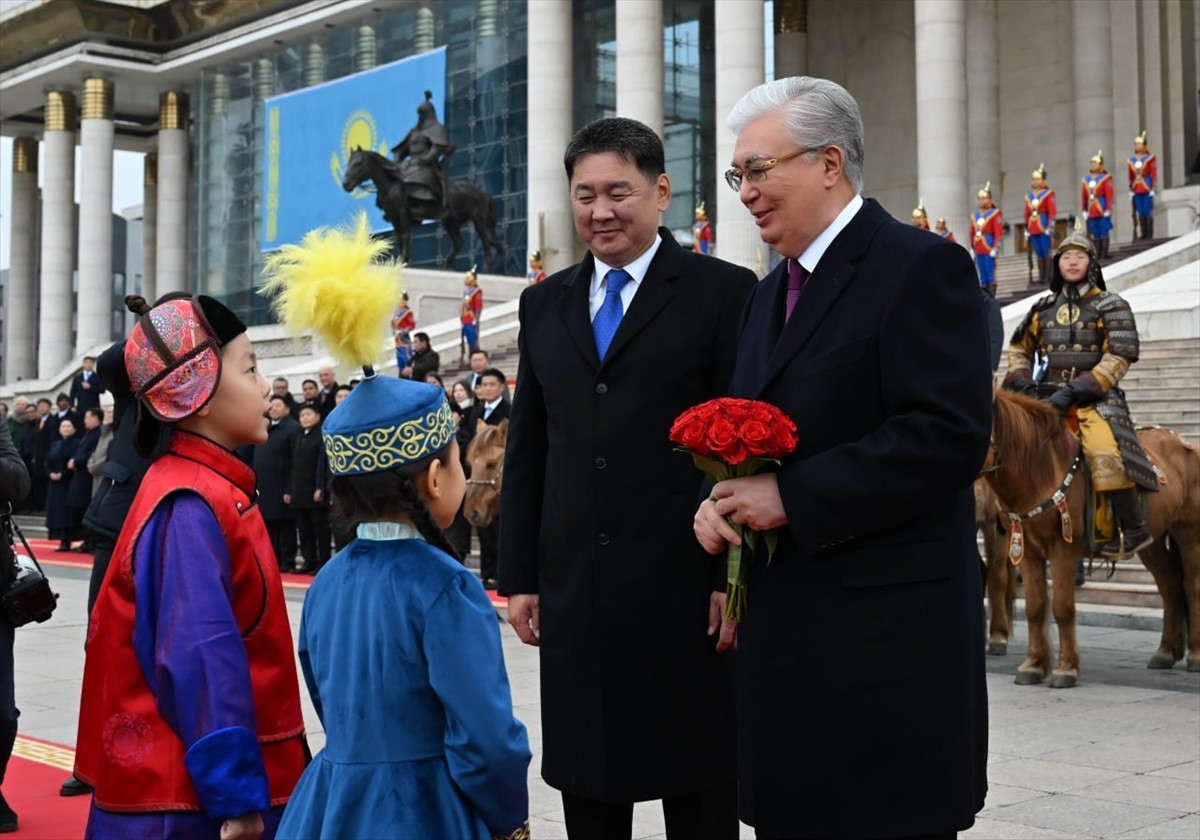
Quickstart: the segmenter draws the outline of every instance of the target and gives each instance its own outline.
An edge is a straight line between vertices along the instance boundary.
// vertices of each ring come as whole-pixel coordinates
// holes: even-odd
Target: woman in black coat
[[[67,502],[67,495],[73,472],[72,463],[78,444],[74,422],[69,418],[63,418],[58,429],[59,438],[51,442],[46,459],[46,473],[48,480],[45,523],[51,538],[61,540],[57,550],[68,551],[78,522],[73,520]]]
[[[69,515],[75,529],[79,529],[92,497],[93,478],[88,469],[88,462],[100,441],[103,412],[98,408],[90,408],[85,411],[83,418],[84,431],[79,438],[79,443],[68,465],[71,472],[66,498],[66,503]]]

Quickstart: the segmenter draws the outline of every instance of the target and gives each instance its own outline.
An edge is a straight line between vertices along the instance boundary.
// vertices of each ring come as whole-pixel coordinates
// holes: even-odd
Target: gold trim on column
[[[165,91],[160,94],[159,101],[160,105],[159,130],[173,129],[185,129],[189,112],[189,98],[187,93],[180,91]]]
[[[269,59],[259,58],[254,65],[253,78],[254,92],[257,99],[264,100],[275,95],[275,70],[273,62]]]
[[[23,135],[14,139],[13,144],[13,173],[36,173],[38,168],[38,138]]]
[[[44,127],[46,131],[67,131],[74,132],[76,127],[76,103],[75,96],[69,91],[50,90],[46,92],[46,97],[44,113]]]
[[[377,66],[377,40],[374,28],[367,23],[358,28],[357,33],[354,58],[356,71],[360,72]]]
[[[774,5],[775,29],[776,34],[789,33],[807,33],[807,0],[775,0]]]
[[[157,186],[157,153],[147,153],[144,157],[144,186]]]
[[[112,120],[114,113],[114,84],[112,80],[98,77],[89,77],[84,80],[81,114],[81,119],[93,119]]]

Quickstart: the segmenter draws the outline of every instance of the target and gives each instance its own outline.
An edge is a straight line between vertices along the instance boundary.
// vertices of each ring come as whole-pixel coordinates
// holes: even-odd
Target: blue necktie
[[[592,323],[599,357],[603,360],[623,316],[623,309],[620,293],[626,283],[632,279],[628,272],[620,268],[608,271],[606,275],[606,289],[605,298]]]

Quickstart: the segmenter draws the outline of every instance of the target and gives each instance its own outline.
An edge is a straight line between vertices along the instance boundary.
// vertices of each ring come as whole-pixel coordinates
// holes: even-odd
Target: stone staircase
[[[1125,390],[1132,417],[1137,425],[1157,424],[1171,427],[1186,440],[1200,444],[1200,337],[1181,339],[1169,339],[1141,342],[1139,361],[1131,367],[1120,385]]]
[[[996,296],[1001,306],[1017,301],[1047,289],[1047,287],[1036,283],[1037,267],[1035,258],[1033,270],[1034,283],[1029,282],[1030,275],[1027,256],[1024,254],[1002,255],[997,258],[996,276],[997,286]],[[1136,240],[1113,248],[1107,258],[1101,262],[1102,268],[1130,257],[1170,240],[1167,239],[1154,239],[1152,240]]]

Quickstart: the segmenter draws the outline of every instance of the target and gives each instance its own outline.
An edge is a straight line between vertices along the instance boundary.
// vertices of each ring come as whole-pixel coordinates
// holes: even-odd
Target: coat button
[[[603,457],[597,457],[594,462],[596,469],[601,470],[605,469],[607,465],[606,459]]]
[[[600,533],[597,538],[598,544],[602,546],[607,546],[610,542],[610,536],[606,533]]]
[[[609,391],[608,386],[604,383],[598,383],[595,387],[595,392],[600,395],[605,395]]]

